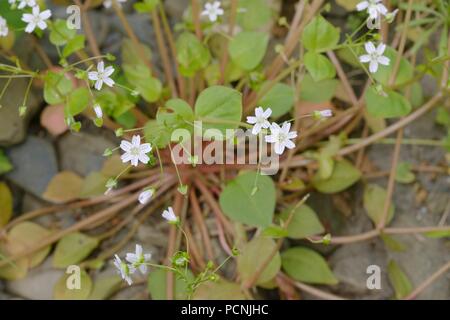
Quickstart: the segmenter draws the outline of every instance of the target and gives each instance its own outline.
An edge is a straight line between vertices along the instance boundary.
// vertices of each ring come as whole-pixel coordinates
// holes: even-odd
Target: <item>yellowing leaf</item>
[[[81,270],[80,275],[80,289],[69,289],[67,285],[67,280],[72,276],[76,276],[76,274],[64,274],[58,281],[55,285],[53,293],[54,299],[59,300],[84,300],[88,298],[91,292],[92,288],[92,281],[88,274],[87,274],[85,270]]]
[[[0,182],[0,227],[6,225],[9,221],[12,215],[12,199],[13,201],[12,195],[10,190],[6,184],[2,182]]]
[[[18,247],[18,252],[13,252],[16,254],[34,247],[35,245],[40,243],[44,239],[48,237],[51,233],[50,231],[37,224],[30,222],[22,222],[13,227],[9,232],[7,236],[8,236],[9,241],[13,242],[19,245]],[[28,266],[31,268],[36,266],[40,264],[45,258],[48,254],[50,250],[51,246],[49,245],[42,249],[28,256],[27,255]]]
[[[199,287],[194,293],[193,300],[246,300],[245,294],[243,294],[239,285],[235,283],[221,279],[217,282],[207,282]]]
[[[80,196],[80,192],[82,187],[83,179],[76,174],[72,172],[67,171],[63,171],[54,176],[47,187],[46,191],[44,192],[43,197],[47,200],[56,203],[65,203],[76,199]]]
[[[127,169],[127,165],[122,162],[119,155],[114,155],[110,157],[103,163],[103,166],[101,170],[101,173],[109,177],[114,177],[121,173],[126,167]]]
[[[53,258],[53,266],[57,268],[64,268],[70,265],[79,263],[91,253],[98,245],[99,241],[95,238],[93,238],[78,232],[64,236],[57,244]]]
[[[238,257],[237,262],[238,263],[237,267],[242,282],[245,282],[253,278],[255,272],[269,257],[276,246],[276,243],[270,238],[261,236],[253,239],[244,246],[241,253]],[[279,252],[277,252],[270,262],[269,262],[256,281],[255,284],[265,283],[274,278],[280,269],[281,261]]]
[[[117,275],[110,276],[104,276],[99,279],[95,281],[92,291],[89,297],[89,300],[103,300],[107,299],[112,295],[119,290],[123,282],[121,278]]]
[[[103,194],[107,189],[105,185],[109,178],[100,172],[92,172],[83,181],[80,193],[80,198],[88,198],[98,196]]]
[[[16,280],[24,278],[27,274],[28,268],[28,259],[24,258],[13,261],[9,260],[8,257],[13,255],[21,250],[23,248],[20,244],[9,241],[5,243],[0,243],[0,261],[8,261],[8,263],[0,268],[0,278],[11,280]]]

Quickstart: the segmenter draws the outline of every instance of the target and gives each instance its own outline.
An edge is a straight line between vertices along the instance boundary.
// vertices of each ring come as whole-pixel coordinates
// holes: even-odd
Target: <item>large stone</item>
[[[7,150],[7,154],[13,165],[14,169],[6,175],[7,178],[17,185],[34,195],[40,197],[46,189],[49,182],[58,171],[57,161],[54,149],[51,143],[44,139],[34,136],[30,136],[24,143]]]
[[[68,132],[58,142],[58,149],[60,156],[60,160],[61,170],[65,170],[72,171],[80,175],[85,176],[94,171],[100,171],[105,160],[103,154],[106,148],[114,148],[117,146],[102,135],[95,135],[83,132],[75,133]]]
[[[28,123],[38,109],[41,100],[31,90],[28,96],[26,104],[27,108],[27,112],[25,116],[21,117],[19,114],[19,107],[23,104],[24,96],[28,85],[29,79],[27,78],[17,78],[12,80],[0,101],[0,146],[10,146],[22,142],[26,135]],[[6,84],[7,79],[1,79],[0,84],[0,90],[2,90]]]
[[[8,292],[26,299],[39,300],[48,300],[53,299],[53,292],[54,286],[64,273],[64,271],[51,268],[51,258],[48,258],[42,265],[30,270],[25,278],[20,280],[12,281],[7,282],[6,288]]]

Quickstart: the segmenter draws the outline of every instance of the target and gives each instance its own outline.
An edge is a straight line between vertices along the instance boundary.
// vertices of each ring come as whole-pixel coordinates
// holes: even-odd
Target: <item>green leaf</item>
[[[263,96],[259,100],[258,104],[264,108],[262,109],[272,108],[272,117],[279,117],[290,111],[293,107],[295,98],[294,91],[292,87],[286,84],[282,83],[277,83]],[[262,89],[265,87],[262,85]]]
[[[242,116],[242,97],[239,91],[223,86],[212,86],[202,91],[198,97],[195,104],[195,115],[197,120],[202,120],[203,131],[212,128],[220,131],[225,136],[226,129],[234,129],[238,127]],[[230,122],[229,124],[215,123],[210,123],[215,121]]]
[[[359,180],[361,176],[361,172],[356,168],[347,160],[342,160],[337,162],[336,160],[332,175],[327,179],[322,179],[317,173],[314,177],[312,181],[313,186],[319,191],[323,193],[336,193],[342,191],[346,189],[355,183]]]
[[[273,14],[268,0],[239,0],[239,9],[237,13],[237,19],[238,23],[243,29],[247,31],[249,30],[254,31],[266,26],[271,22]]]
[[[339,36],[340,34],[339,29],[336,28],[325,19],[319,15],[312,20],[305,28],[302,35],[302,39],[304,47],[309,50],[317,52],[320,52],[328,50],[336,46],[339,40]]]
[[[84,87],[80,87],[72,92],[69,96],[68,98],[68,102],[65,110],[66,114],[73,116],[77,115],[83,112],[86,108],[88,106],[90,97],[88,89]]]
[[[221,279],[216,282],[207,282],[198,287],[193,296],[193,300],[246,300],[246,298],[238,284],[224,280],[225,279]]]
[[[5,154],[4,151],[0,149],[0,175],[8,172],[12,170],[13,168],[13,167],[11,163]]]
[[[5,183],[1,182],[0,183],[0,227],[5,226],[9,221],[12,216],[13,210],[13,198],[11,192],[9,188]]]
[[[366,92],[365,96],[365,100],[367,108],[368,113],[373,116],[378,117],[387,118],[391,118],[404,116],[409,114],[412,108],[411,105],[407,99],[395,91],[389,90],[386,91],[386,96],[378,93],[375,87],[371,86]]]
[[[147,102],[153,102],[157,101],[160,97],[162,92],[162,85],[160,81],[156,78],[152,77],[151,73],[147,66],[140,64],[134,65],[123,65],[124,74],[127,80],[139,93]]]
[[[393,71],[398,54],[393,48],[387,47],[383,55],[390,59],[390,63],[388,66],[380,65],[376,73],[372,75],[375,80],[385,86],[389,85],[390,78]],[[402,56],[400,63],[397,75],[395,80],[393,84],[398,85],[408,82],[414,75],[414,69],[410,62]]]
[[[283,268],[289,276],[295,279],[306,283],[317,284],[333,285],[338,283],[338,281],[328,266],[323,257],[311,249],[302,247],[294,247],[285,251],[281,254],[282,264]]]
[[[280,226],[274,225],[272,225],[264,229],[262,235],[266,237],[275,238],[284,238],[288,236],[288,231],[282,227]]]
[[[224,214],[233,220],[239,222],[252,226],[268,227],[272,222],[275,206],[276,198],[275,187],[272,179],[267,176],[259,175],[255,172],[247,172],[237,176],[235,179],[229,182],[220,195],[219,202]],[[256,182],[257,191],[252,196],[252,191]]]
[[[400,267],[394,260],[391,260],[388,265],[388,276],[391,283],[394,289],[396,299],[401,299],[407,296],[412,291],[413,287],[410,281],[407,276]]]
[[[328,58],[321,54],[316,53],[312,52],[307,52],[304,56],[304,60],[305,66],[307,70],[315,82],[316,81],[320,81],[334,78],[336,74],[336,71],[334,66]]]
[[[270,257],[271,253],[276,247],[275,241],[269,238],[260,236],[253,239],[243,247],[237,259],[237,269],[240,276],[240,280],[244,283],[252,279],[257,269]],[[279,252],[277,252],[261,273],[255,284],[260,284],[265,283],[274,278],[279,271],[281,266],[281,261]]]
[[[76,35],[76,30],[74,29],[68,29],[66,20],[58,19],[51,23],[50,26],[50,34],[49,38],[50,42],[56,46],[62,46],[64,45]]]
[[[426,236],[430,238],[443,238],[450,237],[450,227],[448,230],[438,231],[433,231],[425,233],[423,234]]]
[[[389,235],[385,234],[382,233],[380,236],[384,243],[386,247],[392,251],[401,252],[406,250],[406,248],[404,244],[396,240],[396,239]]]
[[[411,170],[411,164],[406,162],[402,162],[397,165],[396,172],[395,180],[398,182],[406,184],[411,183],[415,180],[415,175]]]
[[[176,42],[177,58],[179,65],[180,69],[180,73],[184,76],[189,77],[193,77],[195,73],[207,67],[211,58],[210,53],[207,47],[193,34],[188,32],[183,32],[178,38]]]
[[[171,99],[166,102],[165,107],[158,110],[157,116],[157,120],[159,124],[173,128],[191,128],[193,127],[189,124],[194,122],[195,116],[192,107],[188,103],[181,99]]]
[[[121,52],[123,65],[139,65],[147,67],[144,60],[143,62],[139,51],[142,51],[146,61],[151,61],[151,49],[147,46],[141,43],[137,46],[131,39],[127,38],[122,40]],[[141,50],[138,49],[141,48]]]
[[[365,188],[363,197],[363,201],[364,207],[368,215],[373,222],[377,225],[379,224],[383,213],[383,207],[386,199],[387,193],[385,189],[375,184],[368,184]],[[394,215],[395,209],[392,203],[389,208],[387,219],[385,224],[388,225],[392,219]]]
[[[231,58],[234,63],[238,66],[245,70],[249,71],[255,69],[261,62],[264,57],[266,52],[269,39],[268,35],[263,33],[257,32],[241,32],[234,37],[229,43],[228,50]]]
[[[47,103],[51,105],[63,103],[65,102],[66,98],[72,90],[72,81],[66,77],[63,73],[57,73],[50,71],[45,75],[44,94],[44,98]]]
[[[443,126],[450,127],[450,113],[447,109],[443,107],[439,107],[436,111],[436,123],[437,123]]]
[[[149,273],[148,280],[148,292],[150,293],[152,300],[167,300],[167,295],[166,291],[167,285],[167,271],[163,269],[156,269]],[[174,289],[174,298],[177,300],[186,300],[188,297],[188,284],[182,279],[174,275],[174,280],[175,284]],[[194,276],[189,270],[187,275],[188,281],[194,281]]]
[[[59,242],[56,247],[55,252],[53,256],[53,266],[56,268],[65,268],[70,265],[76,264],[80,262],[85,258],[97,247],[99,243],[98,239],[94,238],[78,232],[64,236]]]
[[[113,275],[111,276],[104,276],[98,279],[94,283],[93,288],[91,294],[90,292],[89,300],[106,300],[121,288],[122,283],[122,279],[117,275]]]
[[[171,132],[167,128],[167,127],[159,123],[155,120],[150,120],[145,124],[144,131],[145,139],[147,142],[157,146],[157,148],[162,148],[166,147],[169,143],[171,138]]]
[[[70,276],[76,276],[71,274],[64,274],[57,282],[54,287],[53,294],[54,299],[59,300],[84,300],[88,298],[91,292],[93,286],[92,281],[90,277],[85,270],[81,270],[80,277],[80,289],[69,289],[67,286],[67,281]]]
[[[69,40],[67,44],[64,48],[62,52],[62,56],[65,58],[69,56],[73,53],[82,49],[85,47],[85,36],[83,35],[76,35],[73,39]]]
[[[157,0],[144,0],[143,2],[139,2],[134,4],[133,6],[137,12],[142,13],[149,13],[153,11],[159,3],[161,1]]]
[[[325,230],[323,226],[317,216],[315,212],[307,205],[303,204],[294,211],[291,221],[287,228],[289,238],[300,239],[319,234],[323,233]],[[280,219],[286,222],[289,217],[291,213],[293,208],[289,208],[280,214]]]
[[[334,96],[339,81],[335,79],[327,79],[315,82],[311,75],[306,74],[301,82],[300,89],[300,99],[303,100],[315,103],[320,103],[328,101]]]

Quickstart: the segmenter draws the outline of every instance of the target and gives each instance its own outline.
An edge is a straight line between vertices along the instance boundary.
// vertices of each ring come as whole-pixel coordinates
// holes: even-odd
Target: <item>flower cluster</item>
[[[136,244],[135,251],[134,253],[127,253],[125,257],[126,262],[121,260],[119,256],[116,253],[113,263],[121,277],[124,280],[130,285],[133,283],[131,276],[138,270],[144,275],[147,273],[150,260],[152,256],[151,253],[144,253],[141,245]],[[179,224],[179,218],[175,214],[171,206],[162,213],[162,217],[170,223],[170,224],[177,225]],[[149,194],[142,195],[150,190],[146,190],[139,196],[140,200]],[[188,260],[178,261],[177,259],[176,263],[179,264],[183,263]],[[149,197],[153,194],[153,190],[152,192]]]
[[[270,129],[270,135],[265,136],[265,141],[268,143],[274,144],[274,152],[279,155],[283,154],[285,148],[290,149],[295,148],[295,143],[291,140],[297,138],[297,131],[290,131],[291,126],[291,122],[284,122],[281,127],[276,122],[270,123],[268,120],[272,113],[272,109],[268,108],[264,111],[262,107],[257,107],[255,110],[255,116],[247,116],[247,123],[253,125],[252,134],[257,135],[264,129]],[[331,110],[316,111],[312,115],[314,118],[319,119],[333,116]]]
[[[117,269],[121,277],[130,285],[133,283],[131,276],[138,269],[144,276],[148,270],[147,264],[150,260],[152,255],[149,253],[143,253],[143,249],[141,245],[137,244],[136,245],[135,253],[127,253],[125,259],[128,263],[122,261],[118,255],[115,255],[114,264]]]

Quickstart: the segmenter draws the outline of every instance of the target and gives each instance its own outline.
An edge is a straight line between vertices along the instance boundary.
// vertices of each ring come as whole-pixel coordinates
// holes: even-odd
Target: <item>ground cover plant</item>
[[[450,4],[445,0],[289,1],[255,0],[192,1],[148,0],[7,0],[0,2],[0,175],[0,276],[6,293],[29,298],[82,299],[135,298],[168,299],[382,299],[449,298],[450,253],[449,248],[450,77]],[[54,145],[58,145],[58,157],[54,156]],[[30,284],[40,288],[29,292]]]

